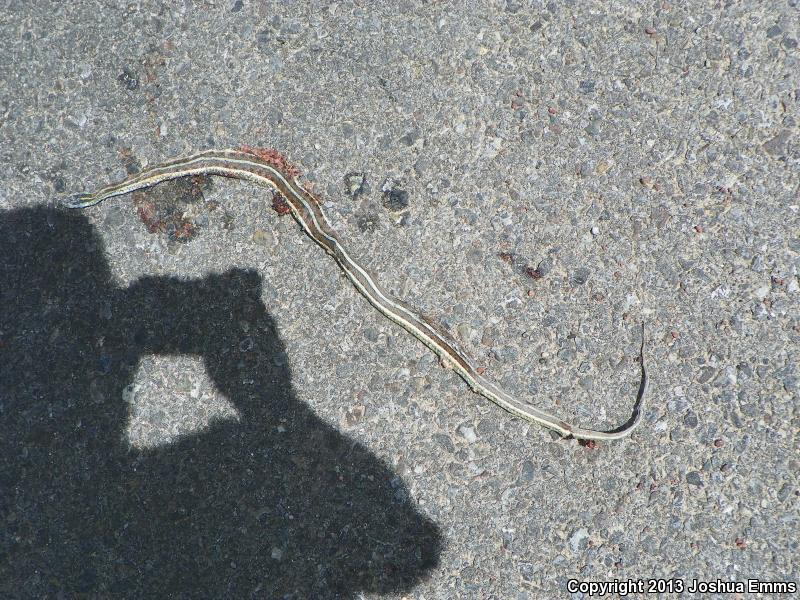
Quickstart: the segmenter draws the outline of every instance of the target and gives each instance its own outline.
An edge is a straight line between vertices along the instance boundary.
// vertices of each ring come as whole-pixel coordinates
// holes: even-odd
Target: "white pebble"
[[[460,425],[457,430],[460,435],[469,443],[473,443],[477,440],[477,436],[475,431],[473,427]]]

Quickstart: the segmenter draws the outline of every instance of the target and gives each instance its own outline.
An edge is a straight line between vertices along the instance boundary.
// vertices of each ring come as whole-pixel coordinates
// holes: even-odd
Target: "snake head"
[[[81,208],[86,208],[97,204],[100,200],[96,199],[93,194],[83,193],[72,197],[62,200],[62,205],[68,208],[74,209]]]

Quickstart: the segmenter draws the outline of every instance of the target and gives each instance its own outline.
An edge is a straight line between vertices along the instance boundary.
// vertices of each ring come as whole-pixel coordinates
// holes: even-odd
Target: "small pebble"
[[[139,81],[138,77],[135,72],[130,69],[126,67],[122,71],[118,76],[117,79],[127,90],[132,91],[136,90],[139,86]]]
[[[694,486],[701,487],[703,486],[702,475],[697,471],[692,471],[686,474],[686,479],[687,483]]]
[[[784,502],[788,498],[792,491],[792,487],[789,483],[785,483],[780,489],[777,494],[777,497],[780,502]]]
[[[473,427],[470,426],[460,425],[457,430],[460,435],[470,444],[476,442],[478,438]]]
[[[570,282],[574,285],[582,285],[586,283],[589,279],[591,273],[589,269],[585,267],[582,267],[575,270],[570,278]]]
[[[535,474],[535,468],[533,464],[530,460],[526,460],[522,463],[520,475],[519,474],[518,483],[527,483],[533,481]]]
[[[360,172],[350,172],[344,176],[345,192],[350,196],[354,198],[366,192],[366,177],[364,173]]]
[[[383,205],[392,212],[399,212],[408,208],[409,202],[409,195],[406,191],[398,189],[393,189],[384,195]]]
[[[776,37],[782,33],[782,28],[778,25],[772,25],[767,29],[766,34],[767,38],[772,38]]]

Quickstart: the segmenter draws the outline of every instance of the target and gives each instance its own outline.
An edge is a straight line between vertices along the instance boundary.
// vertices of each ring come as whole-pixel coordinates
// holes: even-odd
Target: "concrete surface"
[[[569,580],[604,582],[673,578],[671,598],[695,583],[798,580],[800,339],[800,7],[796,0],[705,2],[236,2],[4,2],[0,8],[0,422],[0,591],[3,597],[486,598],[598,597],[569,590]],[[512,417],[479,397],[414,339],[375,312],[289,217],[277,217],[268,191],[227,179],[178,183],[75,213],[57,209],[57,199],[122,178],[128,172],[192,150],[247,145],[277,148],[302,168],[345,240],[390,290],[442,321],[504,388],[585,427],[612,427],[626,419],[638,384],[639,322],[647,323],[646,354],[653,384],[643,423],[630,439],[589,448]]]

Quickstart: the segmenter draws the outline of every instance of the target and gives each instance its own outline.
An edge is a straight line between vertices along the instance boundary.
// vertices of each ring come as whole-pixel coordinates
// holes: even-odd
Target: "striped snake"
[[[641,420],[643,401],[649,385],[644,363],[644,324],[640,351],[641,381],[632,415],[624,425],[607,432],[581,428],[515,398],[487,379],[449,333],[431,321],[414,308],[389,294],[361,264],[353,258],[333,229],[318,200],[298,180],[299,172],[274,151],[244,147],[238,150],[210,150],[160,164],[89,194],[81,194],[62,203],[68,208],[83,208],[95,205],[109,198],[152,186],[164,181],[192,175],[216,175],[245,180],[275,189],[286,201],[294,217],[309,236],[335,259],[341,269],[363,296],[381,313],[405,329],[439,356],[443,363],[452,367],[474,391],[516,416],[552,429],[562,436],[586,440],[614,440],[628,436]]]

